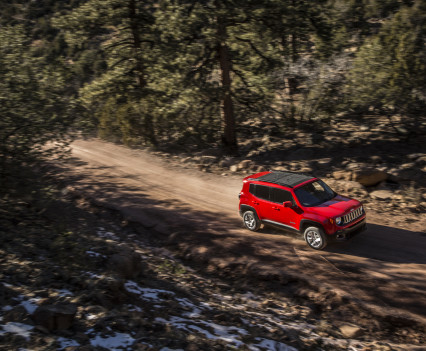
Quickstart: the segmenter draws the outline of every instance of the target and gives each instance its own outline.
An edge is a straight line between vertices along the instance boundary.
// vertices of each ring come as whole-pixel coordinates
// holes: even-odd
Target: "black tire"
[[[260,220],[259,220],[257,215],[254,211],[248,210],[243,213],[243,222],[245,227],[251,231],[256,231],[260,228],[261,224]]]
[[[325,248],[327,244],[327,240],[323,230],[321,228],[315,227],[308,227],[304,232],[304,238],[307,244],[312,248],[316,250],[321,250]]]

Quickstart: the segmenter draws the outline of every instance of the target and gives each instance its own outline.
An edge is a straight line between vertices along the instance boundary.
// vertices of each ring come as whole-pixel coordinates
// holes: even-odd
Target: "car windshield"
[[[336,193],[321,180],[318,180],[311,183],[309,183],[299,188],[295,189],[295,193],[298,199],[302,205],[307,207],[316,206],[330,200],[336,196]]]

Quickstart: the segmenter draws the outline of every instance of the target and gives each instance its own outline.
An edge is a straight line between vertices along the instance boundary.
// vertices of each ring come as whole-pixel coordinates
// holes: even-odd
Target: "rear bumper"
[[[335,233],[329,236],[329,240],[332,241],[343,241],[347,240],[360,233],[366,230],[367,229],[367,225],[366,218],[364,218],[364,219],[350,227],[340,230],[336,231]]]

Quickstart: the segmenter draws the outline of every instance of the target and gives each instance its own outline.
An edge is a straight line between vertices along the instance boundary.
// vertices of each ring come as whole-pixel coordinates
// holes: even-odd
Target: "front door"
[[[271,188],[270,191],[271,208],[270,215],[270,219],[274,222],[279,223],[287,227],[295,229],[297,228],[296,224],[298,215],[294,208],[290,207],[286,207],[282,204],[287,201],[291,201],[293,204],[295,203],[291,193],[283,189],[275,188]]]

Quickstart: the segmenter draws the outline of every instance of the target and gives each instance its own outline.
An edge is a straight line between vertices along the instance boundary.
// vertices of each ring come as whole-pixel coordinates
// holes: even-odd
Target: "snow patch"
[[[19,335],[23,337],[28,341],[30,337],[30,332],[34,327],[30,325],[25,324],[16,322],[9,322],[2,326],[3,330],[0,330],[0,335],[2,335],[6,333],[11,333]]]
[[[185,298],[177,298],[176,300],[178,301],[180,305],[187,309],[191,309],[193,311],[191,312],[187,312],[183,314],[186,317],[193,318],[200,317],[202,311],[194,304],[187,299]]]
[[[104,275],[100,275],[90,272],[82,272],[85,274],[89,276],[90,278],[95,279],[101,279],[106,277]]]
[[[133,312],[143,312],[143,309],[141,307],[134,305],[129,305],[131,304],[127,305],[128,307],[128,311]]]
[[[106,256],[101,254],[94,251],[89,250],[85,252],[87,253],[86,254],[90,257],[99,257],[106,258]]]
[[[67,289],[55,289],[55,290],[58,294],[60,297],[73,296],[75,295],[70,291]]]
[[[127,281],[124,285],[126,290],[129,292],[140,295],[141,298],[153,301],[157,301],[164,300],[158,296],[161,294],[166,294],[170,296],[174,296],[175,294],[176,293],[170,291],[158,289],[145,288],[141,288],[136,282],[131,281]]]
[[[178,317],[173,315],[168,321],[162,318],[156,318],[155,321],[165,324],[170,324],[177,328],[188,332],[192,332],[196,331],[202,334],[207,338],[213,340],[221,340],[238,347],[245,344],[239,339],[243,335],[248,335],[248,332],[246,330],[233,326],[225,326],[221,325],[211,322],[200,320],[195,321]],[[213,330],[211,332],[203,328],[206,328]],[[195,323],[200,324],[196,325]]]
[[[136,341],[129,334],[121,333],[116,333],[112,336],[107,336],[103,337],[99,335],[90,340],[91,345],[95,347],[99,346],[112,351],[117,351],[122,350],[132,345]]]
[[[62,350],[68,347],[77,347],[81,345],[76,341],[72,339],[62,338],[64,337],[58,337],[58,339],[57,340],[60,345],[59,348],[59,350]]]
[[[24,295],[20,295],[16,298],[13,299],[20,302],[20,303],[26,310],[29,314],[33,314],[34,312],[38,307],[38,306],[37,302],[41,300],[43,298],[37,297],[36,297],[28,299]]]
[[[295,348],[280,342],[268,339],[256,338],[255,341],[260,341],[259,343],[254,345],[250,345],[249,348],[252,351],[268,350],[269,351],[297,351],[297,349]]]

